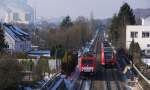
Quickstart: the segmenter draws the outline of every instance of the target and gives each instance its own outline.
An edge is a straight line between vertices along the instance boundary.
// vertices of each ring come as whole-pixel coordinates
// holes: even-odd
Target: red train
[[[81,57],[79,62],[80,70],[80,74],[87,73],[94,74],[96,66],[96,57],[95,59],[94,55],[86,55]]]
[[[101,64],[104,66],[115,66],[116,64],[116,56],[113,50],[109,44],[109,43],[105,41],[105,42],[102,43],[101,48]]]

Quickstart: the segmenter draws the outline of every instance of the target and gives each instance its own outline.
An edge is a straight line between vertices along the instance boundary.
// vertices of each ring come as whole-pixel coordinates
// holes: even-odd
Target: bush
[[[134,40],[131,41],[133,42],[131,42],[129,50],[128,49],[129,55],[131,55],[133,58],[133,63],[136,64],[141,63],[141,50],[139,44],[134,42]]]
[[[35,64],[34,70],[34,74],[33,72],[34,76],[34,80],[39,80],[43,79],[43,75],[44,77],[45,73],[49,73],[50,71],[48,63],[48,59],[40,59],[37,64],[36,66]]]
[[[22,69],[23,71],[22,67],[16,59],[12,59],[15,57],[8,58],[8,55],[6,59],[6,57],[1,58],[0,61],[0,90],[16,90],[18,84],[19,85],[21,83],[23,76]]]
[[[65,52],[65,53],[62,63],[62,67],[61,65],[62,69],[62,73],[68,75],[70,75],[75,69],[78,62],[78,55],[77,54],[73,54],[73,52]]]

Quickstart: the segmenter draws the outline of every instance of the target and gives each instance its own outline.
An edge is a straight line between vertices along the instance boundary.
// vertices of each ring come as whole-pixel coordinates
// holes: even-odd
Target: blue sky
[[[40,16],[48,18],[55,18],[63,16],[69,15],[74,19],[79,16],[84,16],[88,18],[90,17],[90,13],[93,12],[95,18],[99,18],[101,19],[114,16],[113,15],[113,14],[118,12],[121,5],[125,2],[127,2],[131,7],[135,9],[136,8],[150,8],[150,0],[28,0],[28,2],[32,7],[36,7],[37,15],[38,16]]]

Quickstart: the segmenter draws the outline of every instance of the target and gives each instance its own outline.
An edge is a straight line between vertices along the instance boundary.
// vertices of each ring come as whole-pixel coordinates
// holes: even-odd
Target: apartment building
[[[150,16],[149,16],[145,18],[142,18],[141,22],[142,20],[142,25],[127,25],[126,28],[126,48],[129,49],[130,45],[130,44],[134,38],[134,41],[139,43],[141,50],[148,50],[149,49],[150,51]]]

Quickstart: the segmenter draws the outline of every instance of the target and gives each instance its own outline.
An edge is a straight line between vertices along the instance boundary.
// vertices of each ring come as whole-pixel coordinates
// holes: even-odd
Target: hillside
[[[134,13],[137,18],[141,17],[146,18],[144,17],[150,16],[150,8],[146,9],[137,9],[133,10]]]

